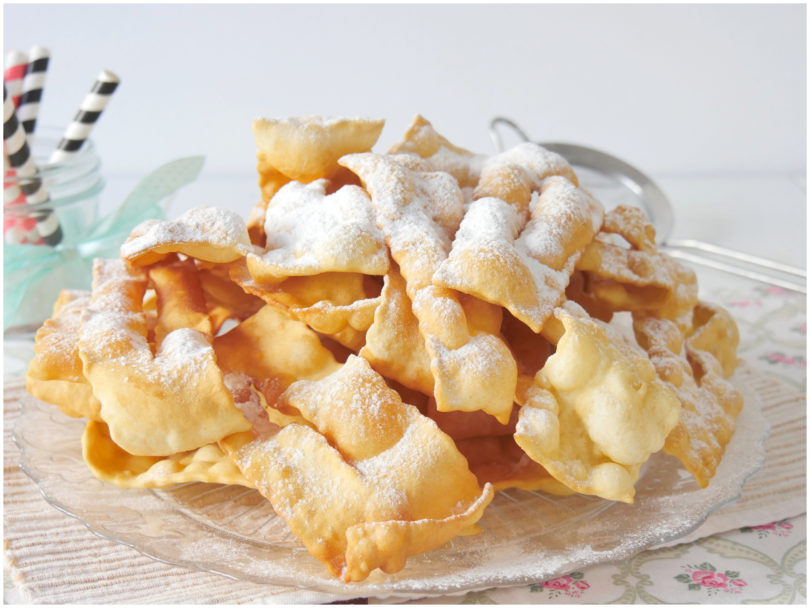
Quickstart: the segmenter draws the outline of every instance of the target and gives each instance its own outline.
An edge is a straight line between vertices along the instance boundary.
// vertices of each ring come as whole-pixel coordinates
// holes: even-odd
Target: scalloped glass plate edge
[[[714,479],[706,489],[700,489],[673,458],[659,453],[651,459],[638,485],[635,505],[604,502],[555,530],[555,535],[528,531],[521,537],[499,543],[487,542],[490,522],[478,541],[454,549],[445,547],[410,558],[405,570],[390,576],[377,571],[363,583],[347,584],[331,578],[323,566],[302,548],[269,547],[189,517],[155,490],[126,490],[95,480],[81,460],[80,437],[84,421],[66,418],[58,409],[26,395],[14,431],[22,469],[37,485],[46,502],[85,524],[95,535],[130,547],[157,561],[245,581],[291,587],[355,597],[424,596],[461,593],[495,587],[527,584],[599,563],[625,559],[641,551],[682,538],[700,526],[712,512],[738,499],[745,481],[759,470],[765,461],[765,443],[769,430],[758,394],[749,386],[756,373],[744,361],[731,381],[744,394],[745,406],[737,421],[737,429]],[[42,438],[41,425],[49,420],[70,430],[63,436]],[[520,492],[508,491],[504,505],[521,507]]]

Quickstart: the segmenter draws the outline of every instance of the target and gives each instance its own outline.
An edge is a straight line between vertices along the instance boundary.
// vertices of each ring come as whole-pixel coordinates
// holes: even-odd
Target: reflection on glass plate
[[[26,396],[14,436],[20,448],[22,469],[37,483],[45,499],[55,507],[81,520],[96,534],[130,546],[160,561],[251,581],[359,596],[385,597],[400,594],[449,594],[500,586],[532,583],[592,564],[626,558],[646,548],[678,538],[698,527],[712,511],[738,498],[744,482],[764,463],[764,441],[769,429],[758,398],[739,376],[734,382],[744,393],[746,404],[738,420],[738,429],[709,488],[701,489],[675,459],[659,453],[650,460],[638,487],[634,506],[585,496],[555,497],[541,493],[512,490],[499,493],[481,520],[481,534],[457,538],[429,553],[410,558],[404,570],[392,576],[377,571],[363,583],[347,585],[331,578],[322,564],[310,555],[257,491],[237,486],[191,483],[164,490],[125,490],[94,479],[82,460],[80,440],[84,421],[67,418],[55,407]]]

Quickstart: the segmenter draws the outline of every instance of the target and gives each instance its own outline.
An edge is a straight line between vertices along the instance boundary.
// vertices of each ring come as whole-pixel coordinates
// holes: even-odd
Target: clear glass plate
[[[193,483],[162,490],[127,490],[96,480],[82,461],[80,440],[84,421],[67,418],[55,407],[25,396],[14,436],[21,451],[21,467],[35,481],[48,503],[85,523],[95,534],[132,547],[155,559],[175,565],[221,574],[236,579],[363,597],[448,594],[536,582],[597,563],[625,559],[642,550],[684,536],[701,524],[712,511],[738,498],[745,481],[763,465],[765,457],[764,443],[769,428],[756,393],[745,386],[745,375],[737,374],[733,382],[744,393],[745,405],[721,465],[708,488],[701,489],[676,459],[659,453],[649,460],[632,505],[577,495],[563,498],[536,492],[512,490],[498,493],[481,520],[482,531],[479,535],[455,538],[435,551],[409,558],[406,568],[393,576],[376,571],[363,583],[345,584],[330,577],[321,563],[311,556],[258,492],[243,487]]]

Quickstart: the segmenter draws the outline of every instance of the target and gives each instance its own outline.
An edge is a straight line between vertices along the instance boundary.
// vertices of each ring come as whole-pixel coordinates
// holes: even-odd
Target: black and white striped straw
[[[39,110],[47,70],[50,57],[48,49],[36,45],[30,50],[28,63],[22,85],[22,92],[17,109],[18,118],[22,124],[25,131],[29,135],[34,132]]]
[[[4,72],[4,84],[8,89],[8,93],[12,100],[13,106],[16,108],[19,102],[22,91],[24,77],[26,68],[28,61],[28,56],[23,52],[16,49],[6,52]]]
[[[102,70],[99,74],[89,93],[85,98],[54,152],[49,159],[49,163],[58,162],[67,158],[76,153],[88,138],[93,127],[119,84],[119,78],[113,73],[107,70]]]
[[[20,186],[26,198],[26,204],[34,205],[48,201],[49,196],[41,180],[38,176],[38,168],[31,154],[27,141],[25,132],[17,117],[12,99],[4,85],[4,144],[9,163],[15,170],[20,179]],[[62,230],[51,208],[32,210],[31,215],[35,217],[39,233],[45,243],[52,246],[58,244],[62,238]]]

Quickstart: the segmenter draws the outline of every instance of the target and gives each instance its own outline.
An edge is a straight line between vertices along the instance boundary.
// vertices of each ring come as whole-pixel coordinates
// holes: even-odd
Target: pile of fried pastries
[[[699,300],[695,273],[657,249],[654,228],[638,208],[620,206],[608,211],[583,187],[566,159],[531,142],[485,156],[453,145],[420,115],[388,153],[372,152],[384,125],[379,119],[311,117],[254,121],[261,199],[246,220],[226,208],[197,207],[170,221],[149,220],[138,226],[120,248],[120,258],[95,260],[91,292],[62,291],[50,319],[39,329],[26,383],[30,394],[88,422],[82,437],[83,458],[97,478],[126,488],[165,487],[190,481],[240,485],[257,489],[313,555],[342,581],[363,581],[376,567],[390,574],[403,568],[409,556],[432,550],[457,535],[472,534],[496,491],[515,488],[559,494],[583,493],[632,504],[642,465],[659,450],[678,458],[702,487],[709,483],[732,436],[743,397],[728,381],[737,363],[738,329],[725,309]]]

